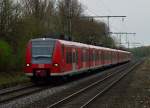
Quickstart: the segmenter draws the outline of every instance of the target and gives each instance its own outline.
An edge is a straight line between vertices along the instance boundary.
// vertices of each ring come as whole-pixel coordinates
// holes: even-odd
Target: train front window
[[[53,52],[54,48],[55,41],[53,40],[35,40],[33,41],[32,42],[32,63],[35,64],[47,64],[51,63],[52,57]]]

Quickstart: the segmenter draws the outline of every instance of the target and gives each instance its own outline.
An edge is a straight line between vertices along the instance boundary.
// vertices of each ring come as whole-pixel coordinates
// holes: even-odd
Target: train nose
[[[32,64],[32,68],[33,76],[40,78],[43,78],[51,76],[50,75],[51,69],[51,65],[49,64]]]
[[[40,77],[47,77],[48,75],[48,70],[36,70],[35,72],[35,76]]]

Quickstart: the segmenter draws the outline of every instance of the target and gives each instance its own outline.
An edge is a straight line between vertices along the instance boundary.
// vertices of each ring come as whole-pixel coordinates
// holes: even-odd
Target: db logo
[[[38,67],[40,68],[44,68],[44,64],[39,64]]]

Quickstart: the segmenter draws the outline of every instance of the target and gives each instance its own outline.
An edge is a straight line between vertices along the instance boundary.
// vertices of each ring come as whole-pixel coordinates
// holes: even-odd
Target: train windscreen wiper
[[[35,58],[51,58],[53,56],[51,55],[35,55],[31,57]]]

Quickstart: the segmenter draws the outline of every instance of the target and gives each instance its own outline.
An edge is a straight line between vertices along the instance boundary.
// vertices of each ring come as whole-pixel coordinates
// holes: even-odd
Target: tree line
[[[133,54],[134,56],[139,58],[144,57],[150,57],[150,46],[141,46],[143,47],[131,48],[130,50]]]
[[[36,38],[45,36],[46,35],[53,36],[62,35],[60,34],[66,35],[70,35],[68,32],[68,16],[71,20],[71,35],[74,41],[85,43],[110,47],[115,46],[115,42],[114,41],[109,35],[109,29],[107,25],[103,22],[88,18],[84,14],[84,10],[82,4],[77,0],[72,0],[72,1],[69,8],[68,7],[67,0],[14,0],[0,0],[0,71],[21,70],[24,64],[24,58],[26,45],[28,41],[32,38]],[[69,9],[71,10],[71,13],[68,14]]]

